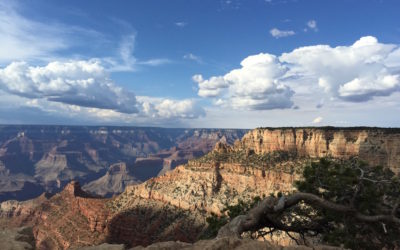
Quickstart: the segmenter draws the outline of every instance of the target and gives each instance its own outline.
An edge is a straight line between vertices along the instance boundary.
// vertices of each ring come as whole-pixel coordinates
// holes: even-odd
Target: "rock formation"
[[[109,169],[106,174],[98,179],[87,184],[83,186],[83,189],[88,192],[97,194],[101,196],[107,197],[112,195],[116,193],[120,193],[124,191],[126,186],[140,183],[141,182],[131,175],[125,163],[117,163],[112,165],[111,165]]]
[[[330,156],[336,158],[347,158],[355,156],[373,165],[389,166],[395,173],[400,173],[400,129],[368,128],[369,127],[351,128],[344,128],[324,127],[322,128],[284,128],[280,129],[270,128],[262,128],[253,130],[247,133],[240,142],[235,146],[254,150],[257,154],[278,151],[287,151],[296,153],[300,157],[319,157]]]
[[[1,231],[0,234],[0,249],[5,250],[32,250],[36,248],[34,248],[35,242],[35,240],[32,233],[32,229],[28,227],[24,227],[22,228],[6,229]]]
[[[392,129],[358,128],[301,128],[295,129],[255,129],[231,146],[221,142],[216,144],[212,152],[178,167],[171,171],[137,185],[128,186],[123,193],[110,199],[95,198],[81,190],[77,182],[72,182],[66,186],[62,192],[51,197],[45,196],[28,202],[3,202],[0,206],[1,225],[32,225],[37,246],[52,248],[78,247],[108,243],[125,244],[130,247],[142,245],[147,246],[155,242],[179,240],[192,243],[198,240],[206,225],[205,219],[210,213],[221,214],[226,204],[234,204],[241,200],[247,201],[259,196],[294,190],[293,182],[300,178],[303,165],[322,156],[329,156],[337,158],[347,158],[355,156],[372,164],[381,164],[398,172],[400,136],[399,131]],[[109,177],[125,171],[124,164],[109,169]],[[179,247],[174,243],[170,243],[174,246]]]

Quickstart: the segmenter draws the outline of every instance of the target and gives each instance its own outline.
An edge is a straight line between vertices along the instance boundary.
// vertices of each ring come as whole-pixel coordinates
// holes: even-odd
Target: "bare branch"
[[[299,241],[297,240],[299,239],[297,239],[290,234],[290,233],[286,231],[285,233],[293,240],[295,241],[297,245],[300,245]]]
[[[394,216],[395,216],[400,205],[400,200],[399,198],[392,210],[391,214]]]

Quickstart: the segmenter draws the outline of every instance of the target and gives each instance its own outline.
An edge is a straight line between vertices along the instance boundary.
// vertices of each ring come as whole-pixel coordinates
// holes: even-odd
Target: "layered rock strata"
[[[374,165],[379,164],[390,168],[398,173],[400,136],[399,131],[394,129],[354,128],[339,129],[335,128],[287,128],[283,129],[256,129],[245,135],[242,141],[238,141],[231,147],[221,142],[217,144],[212,152],[196,160],[190,160],[187,164],[138,185],[128,186],[122,194],[110,199],[97,199],[82,191],[76,182],[72,182],[60,193],[51,197],[43,196],[38,200],[26,202],[8,202],[0,204],[0,215],[6,222],[0,225],[32,225],[37,247],[56,249],[72,248],[103,243],[123,243],[129,246],[146,246],[155,242],[174,240],[196,242],[206,226],[205,218],[211,213],[222,214],[227,204],[234,204],[241,200],[247,201],[257,196],[269,195],[273,193],[294,191],[294,181],[299,180],[304,165],[321,157],[328,156],[341,159],[357,157]]]
[[[294,152],[300,157],[311,157],[315,158],[328,156],[336,158],[348,158],[356,156],[372,165],[380,165],[389,167],[396,173],[400,173],[400,129],[382,128],[370,128],[366,127],[354,128],[342,128],[327,127],[323,128],[284,128],[280,129],[268,128],[255,129],[247,133],[240,142],[236,142],[235,148],[242,148],[252,150],[258,154],[280,151]]]

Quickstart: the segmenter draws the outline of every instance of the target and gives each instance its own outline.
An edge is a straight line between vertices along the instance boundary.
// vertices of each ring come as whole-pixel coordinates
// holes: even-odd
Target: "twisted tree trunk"
[[[328,201],[313,194],[299,192],[288,196],[283,196],[279,199],[274,197],[268,197],[261,201],[258,205],[253,208],[245,215],[240,215],[231,220],[228,224],[224,225],[219,231],[217,237],[236,237],[240,238],[242,233],[248,231],[256,231],[266,227],[270,227],[289,232],[298,232],[308,230],[313,230],[313,228],[301,228],[297,226],[292,226],[283,224],[276,218],[287,209],[296,205],[301,202],[303,202],[311,206],[351,215],[358,220],[364,222],[384,222],[396,224],[400,227],[400,218],[396,217],[395,213],[372,215],[366,215],[359,212],[352,207],[338,204]],[[398,206],[394,209],[398,210]]]

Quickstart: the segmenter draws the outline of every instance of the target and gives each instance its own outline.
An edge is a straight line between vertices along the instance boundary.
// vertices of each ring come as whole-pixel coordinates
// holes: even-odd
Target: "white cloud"
[[[234,108],[259,110],[291,108],[296,100],[302,108],[313,102],[312,108],[321,108],[326,106],[325,100],[332,102],[365,102],[380,96],[388,96],[400,91],[400,50],[399,45],[379,43],[375,37],[368,36],[361,38],[350,46],[331,47],[327,45],[321,45],[301,47],[278,57],[270,54],[260,54],[247,57],[241,63],[241,68],[235,69],[222,76],[214,76],[204,80],[203,75],[194,75],[193,79],[198,85],[198,96],[216,98],[213,103],[216,105],[229,106]]]
[[[140,125],[147,126],[151,125],[162,126],[187,126],[188,121],[205,116],[205,111],[196,101],[191,99],[177,100],[165,98],[157,98],[145,96],[138,96],[137,101],[138,113],[122,113],[115,110],[80,106],[76,105],[49,101],[46,99],[31,99],[14,95],[6,94],[0,90],[0,114],[1,112],[0,122],[5,123],[53,124],[119,124]]]
[[[143,113],[147,116],[154,118],[171,119],[190,119],[197,118],[201,116],[205,116],[205,112],[203,108],[198,105],[196,101],[190,99],[180,100],[176,100],[165,98],[155,98],[140,96],[142,97],[138,97],[139,102],[143,105]]]
[[[170,60],[163,58],[152,58],[144,60],[138,60],[134,55],[135,43],[137,34],[128,22],[113,18],[110,20],[126,32],[121,36],[108,36],[90,28],[77,26],[61,23],[56,20],[51,20],[47,22],[43,22],[26,17],[20,14],[21,10],[25,6],[19,5],[17,1],[11,1],[5,0],[0,2],[0,64],[5,65],[17,61],[23,61],[39,63],[65,60],[65,53],[70,53],[71,50],[78,49],[85,52],[79,55],[73,55],[74,58],[91,58],[95,57],[102,61],[103,66],[109,71],[133,71],[137,70],[139,65],[152,66],[157,66],[170,63]],[[103,51],[109,51],[110,56],[105,56]],[[98,56],[99,51],[104,55]],[[67,58],[72,58],[69,54]]]
[[[175,22],[175,25],[180,28],[182,28],[188,25],[187,24],[186,22]]]
[[[312,123],[317,124],[321,123],[323,121],[323,117],[320,116],[320,117],[315,118],[312,122]]]
[[[118,54],[116,57],[112,57],[102,58],[103,64],[107,66],[107,70],[113,72],[117,72],[126,71],[124,72],[132,71],[136,71],[139,65],[152,66],[157,66],[166,64],[171,63],[171,60],[163,58],[159,58],[144,60],[138,60],[134,55],[135,44],[136,38],[136,33],[131,33],[122,37],[118,50]]]
[[[395,64],[400,62],[400,55],[396,52],[399,47],[398,45],[379,43],[375,37],[367,36],[360,39],[350,46],[339,46],[333,48],[327,45],[322,45],[302,47],[294,50],[288,53],[283,53],[279,58],[282,63],[287,63],[291,66],[287,75],[293,77],[309,77],[323,89],[327,93],[343,100],[357,102],[370,100],[376,96],[387,96],[396,91],[400,91],[400,84],[399,80],[400,72],[400,66]]]
[[[117,118],[122,120],[131,121],[137,115],[150,118],[163,119],[191,119],[206,115],[205,111],[198,105],[196,101],[190,99],[176,100],[165,98],[140,97],[136,98],[134,93],[115,85],[104,68],[99,60],[84,61],[54,62],[42,67],[36,66],[30,66],[24,62],[15,62],[0,70],[0,90],[15,96],[25,98],[25,104],[30,107],[35,107],[47,112],[58,111],[62,110],[72,114],[76,113],[88,115],[103,119]]]
[[[248,57],[241,62],[241,68],[233,70],[223,76],[212,77],[208,80],[204,80],[201,74],[193,76],[193,80],[198,83],[199,88],[198,95],[202,97],[214,97],[221,96],[224,100],[220,100],[215,103],[227,105],[239,109],[250,109],[257,110],[290,108],[293,104],[290,97],[295,93],[289,87],[283,84],[279,79],[286,73],[287,69],[285,66],[280,64],[275,56],[268,54],[260,54]]]
[[[195,55],[191,53],[188,53],[184,55],[183,58],[183,59],[190,60],[194,61],[198,63],[202,63],[203,62],[201,58],[200,57]]]
[[[204,80],[202,76],[203,75],[195,75],[192,77],[193,81],[194,81],[198,83],[199,87],[198,95],[202,97],[215,97],[221,94],[222,90],[228,88],[230,84],[226,81],[225,81],[224,77],[218,76],[220,77],[212,77],[208,80]]]
[[[169,59],[163,58],[160,58],[156,59],[152,59],[141,61],[140,60],[137,64],[139,65],[154,66],[159,66],[161,65],[173,63],[174,62]]]
[[[306,23],[307,27],[305,30],[306,31],[309,29],[316,31],[318,31],[317,22],[314,20],[310,20]]]
[[[70,26],[68,27],[60,24],[54,23],[51,25],[27,19],[19,14],[16,10],[19,8],[17,1],[0,1],[0,62],[8,62],[14,60],[25,60],[35,58],[51,57],[51,54],[57,51],[65,49],[72,45],[73,41],[72,40],[67,42],[68,39],[66,34],[83,35],[87,32],[78,32],[79,29]]]
[[[295,32],[291,30],[280,30],[276,28],[274,28],[270,30],[270,33],[273,37],[278,39],[279,38],[291,36],[295,35]]]
[[[98,60],[86,61],[52,62],[44,66],[31,66],[25,62],[13,62],[6,67],[0,70],[0,89],[8,93],[15,95],[32,99],[45,99],[51,102],[57,102],[85,107],[93,107],[103,109],[110,109],[125,113],[133,113],[137,112],[136,103],[136,99],[134,94],[117,86],[109,79],[109,75]]]
[[[156,66],[171,63],[169,59],[162,58],[138,59],[134,56],[136,33],[129,23],[116,19],[111,20],[126,32],[121,38],[109,37],[93,30],[66,24],[51,20],[43,22],[21,15],[23,7],[16,2],[4,0],[0,2],[0,65],[0,94],[3,100],[7,99],[11,100],[6,109],[3,101],[1,111],[8,110],[12,107],[21,115],[31,112],[39,117],[61,121],[71,117],[77,121],[83,121],[91,123],[95,120],[134,123],[142,121],[146,124],[151,124],[154,119],[162,124],[166,119],[170,124],[174,124],[180,120],[191,119],[205,115],[205,111],[193,99],[175,100],[164,98],[155,98],[147,97],[146,104],[137,100],[133,92],[118,86],[110,79],[110,72],[127,71],[136,71],[142,66]],[[77,48],[85,52],[79,55],[73,55],[74,58],[86,58],[84,59],[65,60],[62,54]],[[93,58],[92,52],[104,51],[106,47],[110,55]],[[13,111],[7,111],[8,115],[19,122],[25,117],[12,116]],[[177,22],[176,26],[183,27],[188,24],[184,22]],[[192,56],[191,60],[201,60]],[[92,50],[94,43],[98,48]],[[147,104],[150,109],[144,109]]]

